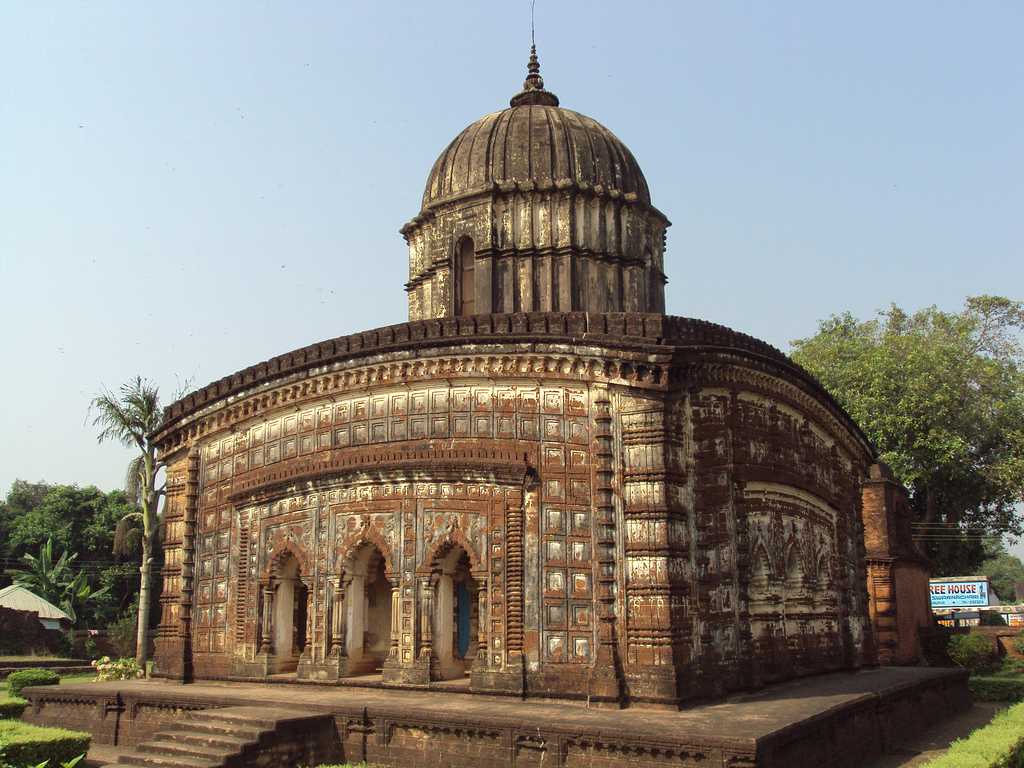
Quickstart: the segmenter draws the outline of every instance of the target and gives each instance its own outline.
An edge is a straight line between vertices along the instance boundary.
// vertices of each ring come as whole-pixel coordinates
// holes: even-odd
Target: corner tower
[[[527,78],[507,109],[484,116],[463,130],[439,156],[428,177],[419,214],[402,228],[410,252],[409,320],[495,313],[568,311],[664,313],[664,234],[670,222],[653,206],[645,177],[631,152],[613,133],[592,118],[559,106],[558,96],[544,88],[535,48],[531,48]]]

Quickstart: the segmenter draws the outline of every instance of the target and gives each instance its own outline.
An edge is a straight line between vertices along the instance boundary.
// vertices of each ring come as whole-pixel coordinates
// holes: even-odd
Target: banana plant
[[[14,582],[61,608],[76,624],[78,615],[76,609],[88,602],[95,601],[106,596],[109,587],[93,590],[85,570],[77,570],[72,566],[79,555],[65,551],[55,560],[53,554],[53,542],[51,537],[41,546],[37,555],[25,554],[22,559],[25,564],[22,568],[14,570]]]

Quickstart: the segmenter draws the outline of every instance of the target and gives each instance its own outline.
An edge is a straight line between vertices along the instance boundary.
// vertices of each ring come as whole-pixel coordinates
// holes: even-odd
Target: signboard
[[[984,581],[931,581],[930,586],[930,602],[932,608],[979,607],[988,605],[988,583]]]

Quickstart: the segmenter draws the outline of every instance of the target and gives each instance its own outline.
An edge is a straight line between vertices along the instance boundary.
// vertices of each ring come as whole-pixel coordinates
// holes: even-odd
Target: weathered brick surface
[[[246,718],[237,718],[238,734],[264,730],[257,748],[244,747],[242,766],[293,766],[337,761],[368,762],[404,768],[414,764],[425,768],[534,765],[661,768],[665,766],[738,767],[860,766],[935,722],[969,705],[965,672],[952,670],[887,668],[781,684],[770,692],[735,698],[710,706],[695,706],[683,711],[589,709],[581,706],[437,693],[371,689],[349,690],[320,685],[173,685],[148,682],[70,686],[66,692],[30,688],[26,719],[41,724],[74,725],[92,731],[96,742],[138,746],[160,732],[186,733],[190,722],[219,722],[238,710],[250,711]],[[201,711],[220,708],[206,718]]]
[[[270,359],[206,386],[170,406],[155,438],[168,468],[163,609],[156,650],[156,674],[172,679],[263,679],[294,671],[300,679],[337,682],[379,670],[386,686],[422,686],[468,676],[473,692],[669,707],[811,673],[871,665],[876,657],[868,608],[860,489],[874,455],[862,433],[811,376],[765,342],[708,322],[664,315],[665,217],[654,208],[641,170],[626,147],[597,121],[560,108],[532,60],[526,84],[507,109],[476,121],[441,155],[428,180],[420,213],[402,229],[409,246],[409,322],[327,340]],[[528,763],[542,750],[524,743],[520,760]]]
[[[920,630],[933,625],[928,582],[930,571],[929,564],[914,542],[910,525],[912,518],[906,489],[894,480],[890,469],[880,463],[871,467],[862,489],[862,516],[865,533],[865,541],[869,611],[874,631],[879,662],[883,664],[916,664],[921,658]]]

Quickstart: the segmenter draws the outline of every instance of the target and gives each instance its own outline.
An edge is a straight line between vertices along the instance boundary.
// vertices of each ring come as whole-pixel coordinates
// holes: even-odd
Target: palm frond
[[[101,442],[112,440],[119,442],[126,446],[136,445],[141,448],[145,447],[147,435],[159,427],[162,420],[158,387],[139,375],[120,386],[118,396],[104,388],[92,401],[90,407],[90,413],[96,411],[93,425],[101,428],[97,438]]]
[[[142,506],[143,491],[145,484],[145,464],[146,456],[140,453],[130,461],[125,474],[125,491],[136,506]]]

